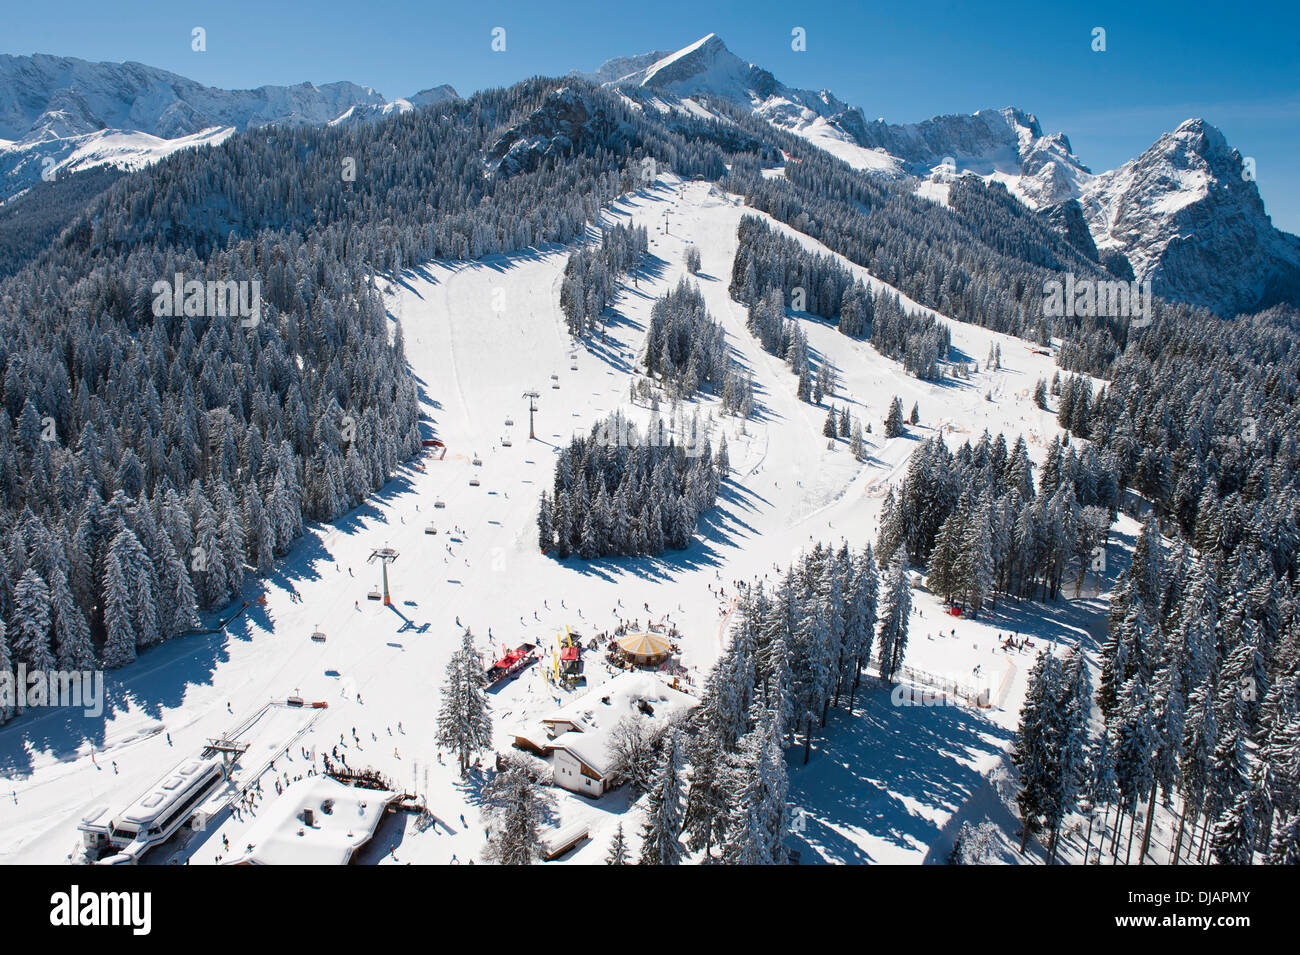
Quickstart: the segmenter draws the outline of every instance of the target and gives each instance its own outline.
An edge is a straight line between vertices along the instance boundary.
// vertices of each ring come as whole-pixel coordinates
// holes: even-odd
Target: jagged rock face
[[[681,50],[645,63],[643,58],[626,58],[605,64],[588,78],[618,77],[604,81],[619,86],[640,86],[672,97],[691,98],[704,103],[719,97],[750,110],[774,125],[806,137],[824,147],[843,141],[861,149],[845,158],[877,174],[927,176],[946,159],[953,159],[956,172],[995,176],[1030,206],[1054,203],[1078,195],[1078,180],[1091,177],[1088,169],[1075,157],[1064,134],[1044,136],[1035,116],[1018,109],[984,110],[971,115],[941,116],[916,124],[896,125],[867,120],[861,110],[847,105],[829,92],[794,89],[781,83],[768,71],[739,58],[715,35],[711,34]],[[642,64],[632,72],[621,72],[624,66]]]
[[[909,172],[919,176],[944,175],[949,171],[972,173],[1000,182],[1031,208],[1058,203],[1077,195],[1077,182],[1090,177],[1090,171],[1075,157],[1065,134],[1044,135],[1035,115],[1010,107],[996,110],[982,110],[970,115],[945,115],[914,124],[891,125],[879,120],[866,124],[858,139],[863,145],[880,148],[900,158]],[[947,170],[940,168],[946,161],[952,163]]]
[[[1068,199],[1040,207],[1035,213],[1060,233],[1087,258],[1095,262],[1100,262],[1098,251],[1079,203],[1076,199]]]
[[[30,57],[0,56],[0,137],[22,143],[46,138],[51,133],[64,136],[88,133],[107,128],[137,131],[164,138],[193,134],[212,126],[230,126],[241,129],[274,123],[327,123],[356,105],[379,106],[386,101],[375,90],[346,82],[317,87],[307,83],[287,87],[267,86],[251,90],[228,91],[207,87],[178,75],[140,64],[91,63],[83,60],[37,54]]]
[[[1011,107],[900,125],[871,120],[829,92],[787,88],[767,70],[738,58],[712,33],[681,50],[615,58],[582,77],[597,83],[641,87],[676,109],[707,110],[711,101],[724,99],[876,176],[950,181],[953,173],[995,181],[1065,235],[1076,248],[1115,271],[1151,279],[1156,294],[1230,314],[1283,301],[1300,302],[1300,239],[1273,228],[1253,181],[1242,178],[1242,160],[1213,126],[1191,119],[1118,170],[1094,176],[1076,156],[1063,133],[1045,135],[1033,114]],[[143,64],[94,63],[65,57],[0,55],[0,202],[22,190],[49,170],[111,165],[129,170],[184,147],[220,142],[235,130],[274,124],[360,123],[459,97],[448,85],[389,102],[370,88],[346,83],[221,91]],[[486,160],[489,169],[505,175],[596,142],[615,143],[628,132],[576,92],[563,90],[526,122],[503,136]],[[1092,236],[1084,237],[1078,211]]]
[[[633,129],[611,116],[602,105],[594,103],[577,88],[564,88],[550,93],[544,103],[525,120],[508,130],[486,153],[485,162],[489,170],[504,176],[530,171],[547,158],[562,158],[596,145],[614,149],[634,136]]]
[[[745,61],[733,54],[718,36],[711,34],[677,52],[611,60],[586,77],[594,80],[611,76],[603,82],[622,87],[635,86],[677,97],[689,97],[707,101],[718,98],[757,112],[775,125],[790,128],[812,116],[831,118],[851,110],[829,93],[794,89],[781,84],[770,71]],[[619,73],[625,65],[638,65],[635,70]]]
[[[219,142],[235,131],[274,124],[315,125],[375,118],[457,97],[449,86],[438,87],[391,103],[373,89],[348,82],[320,85],[266,86],[250,90],[224,90],[205,86],[176,74],[137,63],[94,63],[74,58],[39,54],[31,56],[0,55],[0,201],[24,189],[49,168],[76,170],[105,164],[130,169],[151,162],[181,147]]]
[[[884,176],[913,176],[947,183],[955,172],[999,183],[1065,235],[1082,253],[1118,274],[1152,280],[1154,293],[1230,315],[1285,300],[1300,302],[1300,239],[1272,228],[1254,183],[1241,177],[1242,158],[1226,144],[1220,132],[1202,121],[1188,121],[1122,168],[1095,176],[1073,153],[1069,140],[1061,132],[1045,136],[1035,116],[1016,107],[937,117],[917,123],[900,125],[872,120],[824,90],[817,93],[785,87],[768,72],[731,54],[721,39],[711,34],[675,53],[626,59],[597,73],[619,86],[637,85],[704,104],[718,96],[749,109],[772,124],[805,137],[865,171]]]
[[[609,59],[594,71],[584,72],[573,70],[568,75],[578,77],[598,85],[612,83],[632,74],[643,70],[658,61],[672,55],[673,51],[665,50],[630,56],[622,56]]]
[[[1128,257],[1139,280],[1151,279],[1154,294],[1206,307],[1225,315],[1254,310],[1282,300],[1300,299],[1300,239],[1272,227],[1254,181],[1243,175],[1243,158],[1227,144],[1219,130],[1201,120],[1189,120],[1164,136],[1135,160],[1097,177],[1085,190],[1080,203],[1100,250],[1118,249]]]

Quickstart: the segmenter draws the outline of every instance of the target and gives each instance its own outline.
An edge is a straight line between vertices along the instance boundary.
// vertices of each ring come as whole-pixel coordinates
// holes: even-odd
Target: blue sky
[[[1220,127],[1232,145],[1256,161],[1258,186],[1276,225],[1300,233],[1300,4],[1263,0],[1237,6],[1156,0],[1122,3],[984,2],[804,2],[677,0],[440,3],[435,0],[319,0],[313,3],[235,0],[215,3],[63,0],[6,5],[0,53],[45,52],[101,60],[137,60],[225,88],[347,79],[374,87],[390,98],[448,82],[463,94],[535,75],[593,68],[608,57],[683,46],[708,32],[717,32],[737,55],[766,67],[789,86],[830,89],[871,117],[906,123],[942,113],[1015,105],[1037,114],[1046,132],[1066,131],[1077,155],[1096,171],[1119,165],[1189,116],[1200,116]],[[207,30],[207,52],[192,52],[189,37],[195,25]],[[490,30],[506,28],[506,52],[490,50]],[[806,29],[807,51],[791,50],[791,29]],[[1091,50],[1093,27],[1106,29],[1106,52]]]

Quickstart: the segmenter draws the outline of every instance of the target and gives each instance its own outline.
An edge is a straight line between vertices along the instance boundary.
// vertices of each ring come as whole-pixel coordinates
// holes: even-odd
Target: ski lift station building
[[[101,806],[86,816],[79,827],[85,848],[93,854],[112,848],[120,851],[109,860],[115,863],[136,863],[150,849],[166,841],[186,824],[205,825],[207,815],[200,807],[224,785],[225,781],[221,760],[211,758],[193,758],[182,762],[124,810],[116,814]]]

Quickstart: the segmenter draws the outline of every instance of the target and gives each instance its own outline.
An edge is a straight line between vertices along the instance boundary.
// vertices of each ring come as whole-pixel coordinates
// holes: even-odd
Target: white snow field
[[[429,802],[438,822],[422,829],[405,813],[387,819],[361,861],[436,864],[480,860],[484,837],[478,798],[482,772],[460,780],[452,756],[439,757],[432,742],[444,667],[468,625],[485,656],[528,640],[549,648],[566,625],[586,638],[626,620],[669,619],[681,629],[681,658],[696,688],[720,651],[737,580],[769,575],[813,542],[873,542],[884,489],[900,477],[919,439],[938,432],[953,446],[983,431],[1025,435],[1036,461],[1058,426],[1030,397],[1036,379],[1054,374],[1052,358],[1013,338],[952,321],[953,346],[981,367],[993,341],[1002,346],[1002,369],[930,384],[817,319],[802,317],[812,351],[833,361],[841,383],[828,401],[873,425],[869,462],[859,466],[841,440],[830,450],[820,431],[827,411],[796,400],[794,376],[745,331],[745,310],[726,293],[743,205],[714,186],[663,176],[651,187],[615,205],[608,218],[643,222],[651,232],[651,263],[619,298],[606,340],[574,344],[557,303],[568,248],[534,250],[472,262],[432,263],[387,286],[392,317],[402,325],[408,359],[425,392],[430,430],[447,448],[408,465],[379,495],[335,524],[313,527],[270,579],[247,586],[249,608],[221,633],[179,639],[106,676],[108,704],[98,719],[60,709],[29,713],[0,728],[0,863],[55,863],[78,859],[78,822],[91,808],[129,804],[165,770],[273,699],[328,703],[302,735],[296,722],[257,748],[284,753],[261,779],[260,810],[317,755],[339,748],[351,768],[373,768]],[[1040,647],[1103,632],[1104,599],[999,606],[978,622],[951,618],[930,595],[917,592],[906,663],[943,678],[989,688],[992,708],[893,706],[885,690],[863,689],[855,715],[837,711],[805,767],[801,747],[789,752],[796,844],[806,861],[921,862],[949,841],[964,804],[986,789],[984,774],[1000,762],[1014,728],[1031,651],[1008,655],[996,647],[997,633],[1019,632]],[[627,401],[651,303],[680,280],[687,243],[701,249],[699,287],[739,359],[755,376],[757,412],[750,422],[718,417],[713,398],[686,404],[728,440],[733,474],[689,549],[654,558],[558,561],[539,552],[534,521],[539,494],[550,486],[555,449]],[[589,824],[592,837],[563,861],[599,863],[620,819],[635,850],[639,823],[624,787],[595,802],[555,790],[562,822]],[[534,666],[490,695],[499,752],[510,749],[513,731],[565,702]],[[145,861],[208,863],[239,857],[254,814],[219,818],[208,831],[178,836]],[[880,441],[884,414],[896,393],[907,411],[917,402],[921,424],[899,439]],[[368,555],[387,545],[401,554],[390,569],[393,606],[366,599],[380,577]],[[538,391],[537,440],[528,440],[528,390]],[[606,678],[594,652],[586,662],[591,685]],[[1121,524],[1117,555],[1133,527]],[[776,223],[811,248],[818,244]]]

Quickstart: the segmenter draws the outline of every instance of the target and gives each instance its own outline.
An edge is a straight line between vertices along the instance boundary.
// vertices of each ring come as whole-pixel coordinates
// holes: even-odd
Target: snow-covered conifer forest
[[[1300,239],[1272,226],[1242,156],[1205,120],[1188,120],[1118,170],[1096,172],[1017,107],[892,126],[822,93],[789,87],[709,34],[679,49],[618,57],[596,71],[519,76],[473,93],[438,86],[396,101],[353,83],[220,90],[150,66],[0,54],[0,862],[11,864],[835,864],[1268,865],[1300,862]]]

